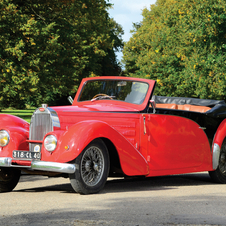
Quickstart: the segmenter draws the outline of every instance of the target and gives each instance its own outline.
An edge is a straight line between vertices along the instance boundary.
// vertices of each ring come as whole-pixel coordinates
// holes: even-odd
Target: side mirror
[[[70,96],[67,98],[70,103],[73,104],[73,98]]]
[[[150,100],[150,104],[153,109],[153,113],[155,114],[156,112],[156,105],[154,100]]]

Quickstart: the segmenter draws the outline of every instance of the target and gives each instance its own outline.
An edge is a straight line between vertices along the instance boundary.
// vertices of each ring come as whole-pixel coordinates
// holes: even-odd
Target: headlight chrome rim
[[[0,147],[4,147],[7,146],[10,140],[10,136],[8,132],[5,130],[0,130]]]
[[[57,145],[57,138],[53,135],[47,135],[44,140],[44,145],[45,149],[49,152],[52,152],[56,149]]]

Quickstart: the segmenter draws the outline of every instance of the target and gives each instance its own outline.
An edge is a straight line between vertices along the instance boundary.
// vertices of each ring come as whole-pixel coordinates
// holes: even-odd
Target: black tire
[[[19,181],[21,173],[21,171],[17,169],[11,168],[6,168],[2,167],[4,168],[0,168],[0,192],[9,192],[13,190],[15,188]]]
[[[219,163],[217,169],[213,171],[209,171],[209,174],[211,178],[214,182],[225,184],[226,182],[226,140],[224,140],[223,144],[222,144],[220,152]]]
[[[77,168],[74,174],[69,174],[71,184],[73,188],[77,193],[84,194],[89,194],[98,193],[104,186],[107,180],[109,172],[110,165],[109,154],[106,146],[101,139],[96,139],[89,144],[75,160],[75,164],[79,167]]]

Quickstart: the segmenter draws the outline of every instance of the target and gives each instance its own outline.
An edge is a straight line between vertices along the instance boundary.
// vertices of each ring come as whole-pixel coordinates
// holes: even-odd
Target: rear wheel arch
[[[221,147],[224,141],[225,138],[226,140],[226,119],[224,119],[220,124],[214,136],[213,143],[214,145],[215,143],[219,145],[219,147]]]
[[[226,184],[226,136],[223,140],[218,157],[218,164],[216,170],[212,171],[209,171],[209,174],[212,180],[218,183],[221,183]]]

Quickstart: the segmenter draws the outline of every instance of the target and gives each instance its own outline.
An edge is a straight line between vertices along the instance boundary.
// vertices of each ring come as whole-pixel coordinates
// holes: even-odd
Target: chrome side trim
[[[12,160],[12,158],[8,157],[0,157],[0,167],[10,167]]]
[[[66,173],[71,174],[75,172],[76,168],[76,167],[74,164],[64,163],[51,162],[41,161],[33,161],[31,162],[31,166],[26,166],[14,165],[10,164],[12,163],[12,158],[8,157],[0,157],[0,167],[4,167],[23,168],[29,168],[33,170],[37,170],[53,172]]]
[[[215,169],[216,170],[218,166],[219,162],[220,152],[220,148],[218,144],[214,143],[213,148],[212,164],[214,170]]]
[[[39,161],[32,161],[31,165],[31,169],[35,170],[48,171],[53,172],[66,173],[71,174],[75,172],[76,168],[74,164],[64,163],[51,162]]]

